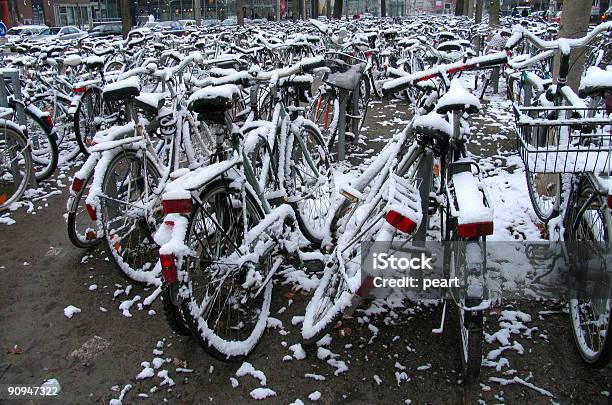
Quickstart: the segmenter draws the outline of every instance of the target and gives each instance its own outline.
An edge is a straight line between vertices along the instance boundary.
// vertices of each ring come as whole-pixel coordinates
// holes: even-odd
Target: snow
[[[293,357],[297,360],[301,360],[306,358],[306,353],[304,349],[302,348],[301,344],[297,343],[289,347],[289,349],[292,353]]]
[[[308,395],[308,398],[312,401],[318,401],[321,397],[321,393],[319,391],[315,391]]]
[[[265,387],[267,380],[265,374],[261,371],[254,368],[252,364],[248,362],[244,362],[239,369],[235,373],[237,377],[241,377],[246,375],[250,375],[259,380],[261,385]]]
[[[71,318],[76,314],[80,313],[81,311],[81,309],[75,306],[71,305],[70,305],[65,308],[64,309],[64,314],[67,318]]]
[[[268,388],[256,388],[250,392],[250,396],[254,399],[256,400],[260,400],[268,398],[274,396],[276,396],[276,392]]]
[[[137,76],[133,76],[126,79],[117,81],[113,83],[110,83],[104,86],[103,93],[106,93],[129,87],[132,87],[140,89],[140,81]]]

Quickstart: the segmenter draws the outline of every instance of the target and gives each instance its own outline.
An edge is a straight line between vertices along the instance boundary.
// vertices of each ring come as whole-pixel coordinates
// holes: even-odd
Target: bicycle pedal
[[[434,215],[438,210],[440,206],[440,204],[435,197],[431,197],[430,195],[429,199],[428,208],[428,214],[430,215]]]

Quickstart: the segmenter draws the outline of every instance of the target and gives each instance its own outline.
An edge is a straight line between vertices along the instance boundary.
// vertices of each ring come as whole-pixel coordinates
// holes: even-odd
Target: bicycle
[[[266,72],[246,72],[238,81],[269,82],[276,101],[272,122],[256,121],[245,124],[240,131],[231,125],[229,114],[232,98],[239,91],[226,80],[214,87],[202,89],[191,96],[190,109],[208,117],[213,112],[226,129],[225,136],[217,138],[218,150],[227,137],[231,136],[231,149],[222,160],[184,175],[166,186],[162,201],[166,217],[155,238],[160,246],[160,260],[164,284],[163,301],[169,324],[176,332],[195,336],[203,348],[214,357],[224,361],[247,356],[259,341],[265,329],[272,291],[272,279],[283,260],[273,254],[279,249],[295,253],[299,245],[294,223],[309,238],[320,239],[326,206],[315,219],[307,217],[306,207],[329,200],[329,194],[333,189],[328,157],[323,139],[315,125],[302,117],[289,118],[291,114],[278,91],[277,85],[279,80],[323,65],[323,57],[305,59],[293,66]]]

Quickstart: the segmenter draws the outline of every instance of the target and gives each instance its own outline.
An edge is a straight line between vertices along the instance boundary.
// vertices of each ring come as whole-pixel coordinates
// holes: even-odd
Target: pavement
[[[56,379],[62,387],[58,397],[50,400],[11,401],[0,399],[0,403],[47,403],[70,404],[105,403],[120,397],[120,392],[130,385],[123,398],[123,404],[144,403],[252,403],[251,392],[257,388],[269,388],[276,393],[263,401],[287,404],[299,399],[306,403],[341,404],[357,403],[414,404],[528,403],[533,404],[609,404],[612,381],[611,369],[593,370],[584,366],[574,348],[567,314],[558,302],[507,302],[487,314],[485,329],[492,336],[500,327],[500,310],[518,309],[532,318],[510,338],[514,348],[503,351],[507,364],[483,366],[479,382],[466,384],[460,378],[456,311],[449,311],[444,333],[431,333],[440,324],[441,306],[434,303],[407,304],[404,308],[359,308],[353,317],[333,330],[331,343],[325,347],[332,352],[331,359],[315,347],[305,347],[306,357],[298,361],[288,347],[301,342],[299,325],[292,325],[292,317],[302,315],[310,293],[282,276],[276,279],[270,315],[281,322],[272,322],[256,350],[246,360],[266,375],[265,386],[253,376],[235,376],[243,361],[224,363],[212,358],[192,339],[174,334],[167,325],[158,299],[149,307],[139,305],[154,289],[131,284],[121,277],[100,247],[88,252],[72,247],[67,237],[64,217],[69,179],[52,179],[47,193],[31,204],[10,214],[15,224],[0,226],[0,388],[7,384],[40,384],[49,379]],[[379,150],[391,134],[407,122],[406,108],[400,100],[373,101],[364,130],[366,144],[352,147],[351,163],[356,165]],[[513,140],[509,126],[485,126],[486,122],[495,122],[499,109],[485,110],[482,117],[484,141],[475,146],[474,153],[493,155],[496,166],[505,166],[507,154],[512,154]],[[159,358],[154,378],[136,380],[144,361],[152,363]],[[118,305],[139,295],[127,317]],[[63,310],[70,304],[82,310],[67,319]],[[485,344],[485,354],[500,347],[496,342]],[[164,369],[175,385],[165,378]]]

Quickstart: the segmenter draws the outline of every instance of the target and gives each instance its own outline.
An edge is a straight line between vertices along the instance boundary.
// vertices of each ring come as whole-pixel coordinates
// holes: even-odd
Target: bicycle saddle
[[[70,56],[66,56],[63,60],[63,64],[69,66],[74,67],[79,65],[83,62],[82,61],[79,55],[68,55]]]
[[[147,114],[151,116],[157,116],[160,110],[163,106],[165,102],[165,94],[161,93],[139,93],[141,94],[135,97],[134,103],[136,107],[142,110]]]
[[[424,135],[428,137],[444,141],[451,137],[453,132],[453,129],[450,123],[439,114],[435,112],[430,112],[430,113],[416,117],[413,123],[413,131]]]
[[[193,93],[190,97],[188,103],[188,110],[209,117],[220,118],[219,116],[231,107],[232,103],[239,98],[240,91],[236,85],[232,84],[225,84],[218,86],[208,86]]]
[[[127,99],[133,97],[140,95],[140,82],[138,77],[129,77],[129,78],[112,83],[106,85],[103,90],[103,99],[106,101],[118,101]]]
[[[87,69],[91,71],[96,70],[101,67],[102,67],[104,63],[104,59],[95,55],[91,55],[85,60],[86,68]]]
[[[469,114],[476,114],[480,109],[480,103],[477,97],[473,95],[466,90],[458,79],[452,79],[448,92],[439,99],[436,107],[436,111],[441,114],[453,111],[463,111]]]
[[[578,92],[579,97],[583,98],[591,96],[603,96],[608,91],[612,91],[612,71],[604,70],[596,66],[592,66],[587,70],[587,74],[582,78]]]
[[[363,71],[364,65],[362,62],[351,67],[345,72],[341,72],[333,73],[327,76],[325,82],[334,87],[350,91],[354,90],[357,86],[361,78]]]

